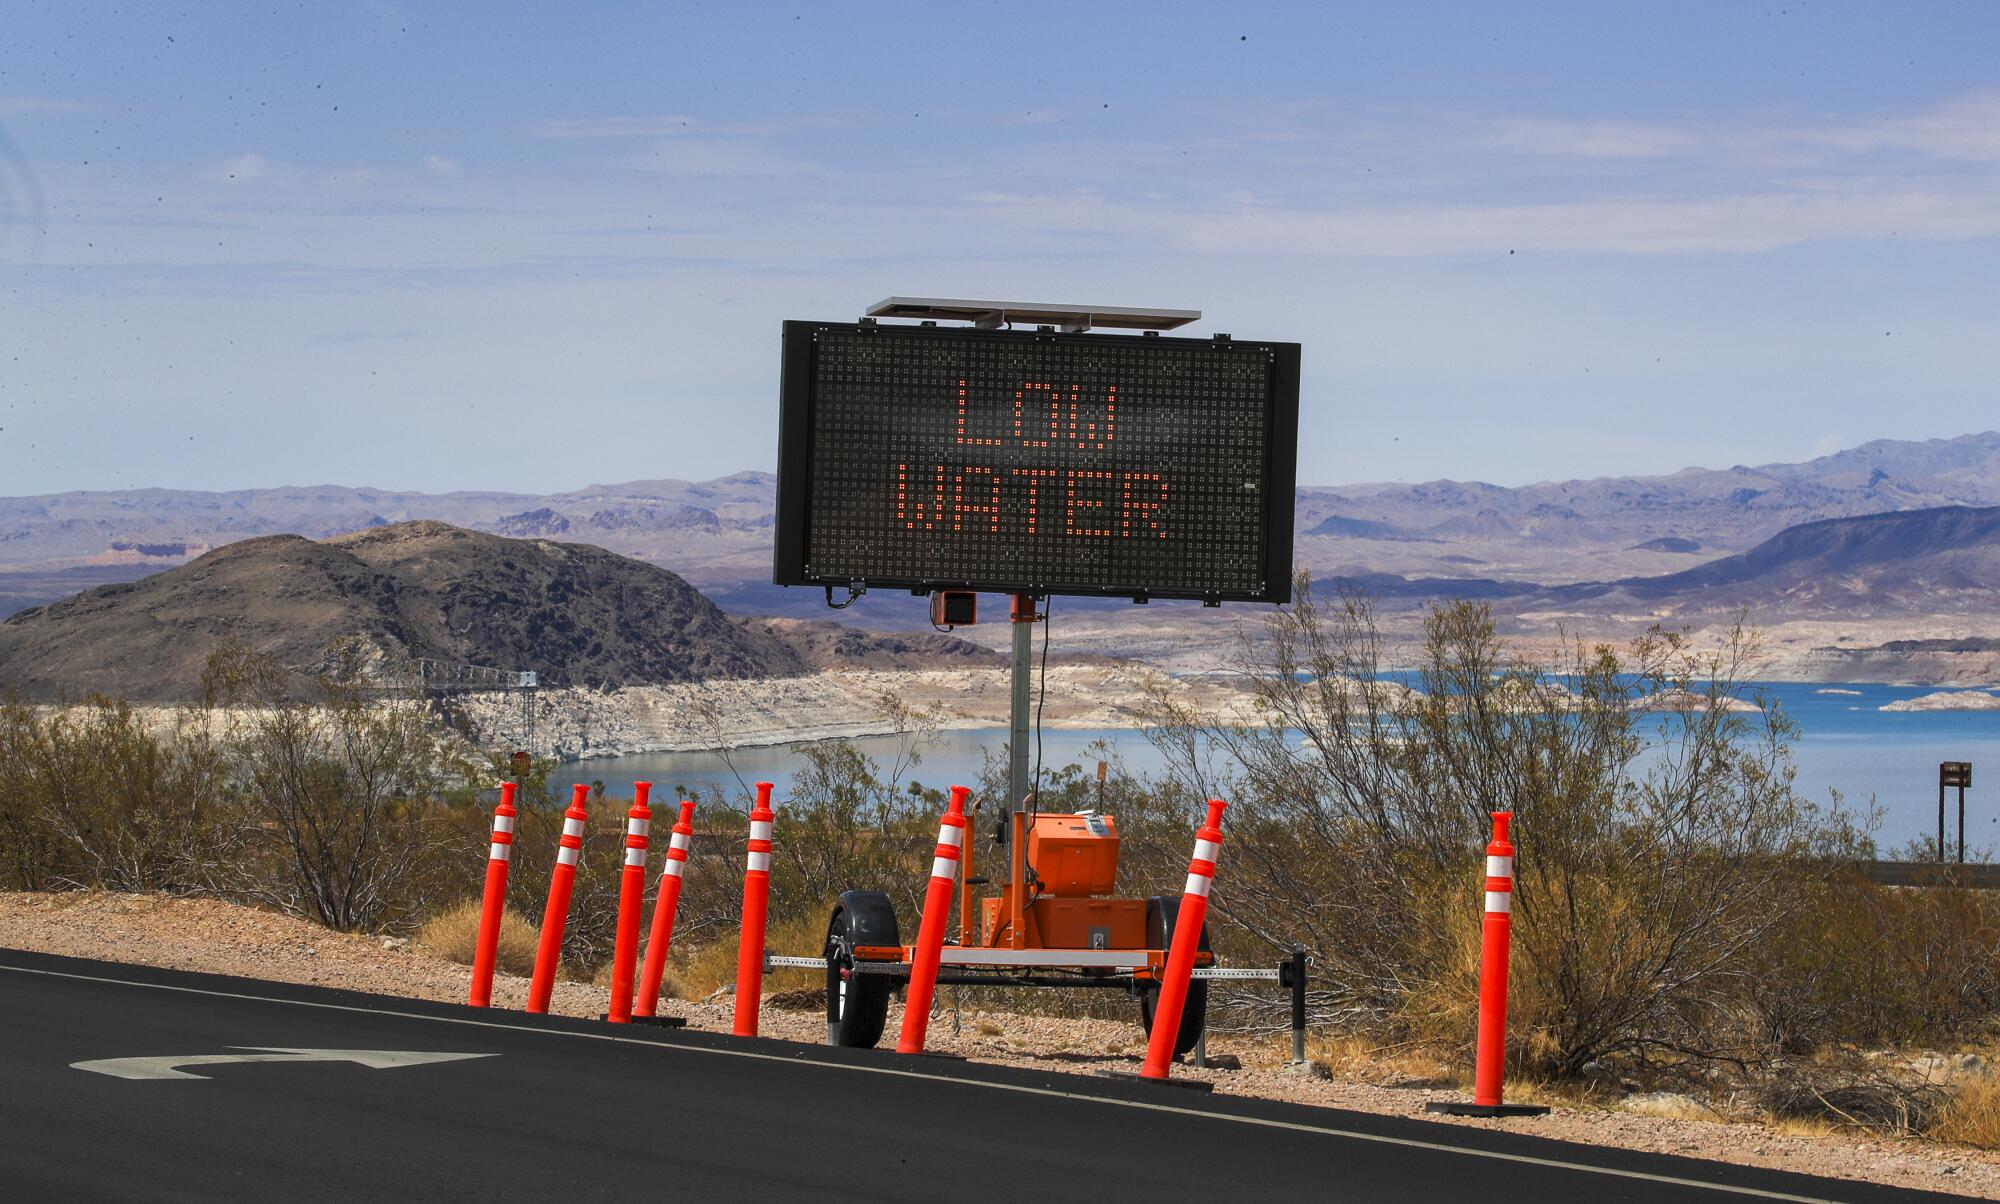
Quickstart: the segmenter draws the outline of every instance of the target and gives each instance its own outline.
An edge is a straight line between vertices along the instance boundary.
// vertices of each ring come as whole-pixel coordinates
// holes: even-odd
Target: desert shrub
[[[878,765],[848,742],[827,742],[802,749],[805,766],[795,777],[790,796],[780,801],[773,837],[773,913],[818,907],[823,922],[839,892],[853,888],[888,892],[902,921],[914,925],[920,910],[944,801],[934,792],[907,793],[882,776]]]
[[[481,913],[480,900],[467,899],[429,916],[416,931],[413,942],[434,955],[459,964],[471,965],[475,958]],[[496,967],[499,972],[523,976],[531,975],[538,942],[538,931],[534,924],[512,909],[504,909],[502,915],[496,950]]]
[[[241,866],[232,885],[235,892],[342,931],[408,923],[467,893],[466,870],[481,821],[468,799],[480,769],[452,746],[420,702],[372,700],[329,683],[324,702],[272,701],[254,711],[233,736],[230,751],[249,814],[265,837],[261,857]]]
[[[1514,903],[1513,1051],[1539,1072],[1568,1075],[1600,1057],[1741,1058],[1754,1054],[1742,1013],[1755,992],[1755,952],[1773,945],[1812,896],[1807,888],[1860,843],[1845,815],[1810,804],[1791,789],[1790,721],[1739,685],[1754,643],[1741,631],[1717,653],[1699,657],[1675,634],[1655,631],[1621,654],[1607,647],[1572,647],[1553,665],[1509,659],[1485,607],[1460,603],[1431,611],[1414,671],[1396,680],[1366,599],[1350,595],[1325,606],[1302,580],[1295,605],[1275,615],[1244,663],[1263,714],[1255,726],[1224,726],[1162,695],[1157,739],[1173,766],[1157,800],[1186,830],[1203,796],[1231,798],[1225,871],[1213,897],[1219,923],[1273,955],[1301,935],[1318,962],[1317,1010],[1337,1025],[1390,1040],[1468,1046],[1476,997],[1479,859],[1496,810],[1515,814],[1518,875]]]
[[[1857,1044],[1876,1046],[1949,1042],[1977,1032],[2000,1012],[2000,898],[1988,891],[1952,888],[1949,870],[1941,869],[1937,886],[1883,887],[1850,872],[1807,886],[1807,905],[1789,915],[1775,940],[1746,954],[1744,970],[1757,985],[1752,997],[1755,1017],[1770,1048],[1801,1056],[1830,1045]]]
[[[213,865],[239,847],[245,834],[228,804],[226,755],[200,718],[183,713],[150,725],[129,704],[98,698],[79,705],[38,708],[13,701],[0,707],[0,879],[12,890],[83,886],[115,890],[192,890],[209,884]]]

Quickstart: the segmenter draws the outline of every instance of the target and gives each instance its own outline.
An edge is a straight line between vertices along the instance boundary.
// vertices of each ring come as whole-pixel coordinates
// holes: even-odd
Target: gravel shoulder
[[[1283,1067],[1288,1049],[1272,1041],[1217,1035],[1209,1043],[1210,1057],[1234,1056],[1241,1070],[1177,1068],[1176,1074],[1210,1080],[1220,1092],[1415,1118],[1435,1123],[1502,1127],[1544,1137],[1986,1198],[2000,1198],[2000,1154],[1912,1140],[1790,1134],[1759,1124],[1655,1116],[1557,1102],[1550,1116],[1483,1122],[1425,1115],[1425,1102],[1452,1094],[1451,1088],[1387,1070],[1298,1074]],[[79,892],[58,894],[0,893],[0,947],[144,965],[453,1002],[464,999],[468,970],[398,940],[334,933],[297,919],[211,899]],[[1144,1051],[1138,1025],[969,1010],[955,1013],[948,1007],[930,1026],[930,1048],[982,1061],[1041,1069],[1134,1068]],[[760,1028],[769,1036],[817,1043],[824,1037],[822,1013],[766,1005]],[[586,983],[559,982],[551,1009],[563,1015],[593,1017],[605,1011],[604,992]],[[669,1000],[661,1008],[706,1031],[729,1031],[729,1003]],[[495,1006],[518,1009],[525,999],[526,979],[502,974],[495,982]]]

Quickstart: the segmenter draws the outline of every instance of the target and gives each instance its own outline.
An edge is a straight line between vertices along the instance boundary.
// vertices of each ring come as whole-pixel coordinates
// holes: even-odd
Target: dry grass
[[[474,960],[480,917],[480,902],[469,899],[428,919],[415,934],[414,943],[437,956],[459,964],[470,965]],[[532,974],[538,940],[538,928],[512,909],[503,912],[496,955],[496,968],[503,973],[525,976]]]
[[[1307,1060],[1323,1063],[1339,1077],[1381,1084],[1407,1086],[1464,1087],[1470,1080],[1422,1050],[1407,1047],[1385,1048],[1358,1034],[1310,1039],[1307,1045]]]
[[[1764,1122],[1769,1129],[1780,1135],[1819,1138],[1852,1136],[1852,1129],[1822,1118],[1808,1117],[1774,1116],[1765,1118]]]
[[[1941,1140],[1986,1149],[2000,1149],[2000,1079],[1987,1074],[1965,1076],[1951,1094],[1938,1119],[1931,1127],[1928,1136]]]
[[[676,944],[670,954],[663,989],[670,997],[693,1000],[703,999],[735,981],[740,938],[734,933],[697,947]],[[824,948],[828,908],[773,924],[767,929],[766,948],[771,955],[816,955]],[[825,987],[825,973],[806,969],[779,969],[766,974],[762,987],[766,993],[808,990]]]

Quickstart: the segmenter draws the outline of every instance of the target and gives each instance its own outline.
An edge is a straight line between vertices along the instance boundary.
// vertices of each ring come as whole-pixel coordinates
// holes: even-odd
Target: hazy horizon
[[[129,492],[244,493],[332,488],[393,494],[467,495],[498,494],[540,497],[580,494],[591,490],[654,481],[680,481],[692,484],[710,483],[745,473],[775,474],[775,467],[734,469],[705,477],[642,477],[623,480],[604,480],[540,490],[483,486],[443,489],[329,480],[306,483],[249,484],[208,487],[161,484],[123,486],[113,489],[69,489],[27,494],[0,494],[4,498],[55,496],[65,493]],[[1449,482],[1465,485],[1483,484],[1512,489],[1594,480],[1668,477],[1687,472],[1724,471],[1739,467],[1753,470],[1802,463],[1885,440],[1865,439],[1855,445],[1792,460],[1781,460],[1750,464],[1685,465],[1670,470],[1624,474],[1584,474],[1511,482],[1445,475],[1419,481],[1409,480],[1299,481],[1298,489],[1355,488],[1376,485],[1401,485]],[[1992,429],[1902,442],[1943,442],[2000,434]]]

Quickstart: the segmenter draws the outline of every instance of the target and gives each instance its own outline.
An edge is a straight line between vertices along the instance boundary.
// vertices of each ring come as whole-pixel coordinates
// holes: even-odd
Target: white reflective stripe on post
[[[628,820],[628,835],[648,837],[650,833],[650,819],[638,818]]]
[[[964,836],[964,828],[954,825],[941,825],[938,844],[962,847]]]
[[[1188,877],[1184,890],[1184,894],[1208,897],[1211,879],[1205,876],[1191,873]]]
[[[1197,860],[1207,861],[1212,863],[1216,861],[1219,850],[1219,843],[1201,839],[1197,839],[1193,856]]]
[[[773,821],[752,821],[749,839],[770,841],[773,837]]]
[[[511,844],[496,842],[490,845],[489,860],[500,861],[509,861],[511,857]]]
[[[670,858],[663,868],[662,877],[670,876],[678,878],[682,876],[684,862]]]
[[[624,864],[628,867],[643,867],[646,859],[646,849],[627,846]]]
[[[1486,859],[1486,873],[1488,877],[1502,877],[1512,879],[1514,875],[1514,859],[1510,856],[1493,856],[1489,855]]]
[[[1485,895],[1485,912],[1490,913],[1511,913],[1511,892],[1497,891],[1487,891]]]
[[[585,821],[572,818],[566,818],[562,835],[581,838],[585,831]]]
[[[493,833],[507,833],[511,834],[514,830],[514,816],[495,815],[493,823]]]
[[[559,846],[558,855],[558,864],[574,867],[578,862],[579,850],[568,845]]]
[[[950,880],[955,878],[958,864],[957,858],[935,857],[933,863],[931,877]]]
[[[748,854],[747,869],[751,871],[768,871],[770,863],[770,855],[765,852],[752,851]]]
[[[688,834],[674,832],[670,841],[670,848],[684,852],[689,848],[690,838]]]

